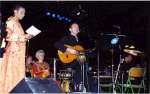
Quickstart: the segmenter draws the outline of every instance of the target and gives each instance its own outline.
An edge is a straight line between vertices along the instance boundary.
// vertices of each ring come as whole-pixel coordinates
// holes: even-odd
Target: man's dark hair
[[[80,25],[76,22],[72,22],[69,26],[70,29],[72,25],[75,24],[76,24]]]
[[[19,10],[21,8],[25,8],[21,5],[15,5],[13,9],[14,10]]]

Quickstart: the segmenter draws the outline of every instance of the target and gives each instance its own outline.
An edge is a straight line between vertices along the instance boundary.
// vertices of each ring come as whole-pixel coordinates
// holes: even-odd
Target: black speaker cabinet
[[[22,80],[11,92],[12,93],[62,93],[62,92],[59,86],[56,82],[57,81],[52,80],[54,79],[44,78],[40,79],[42,78],[26,78]]]

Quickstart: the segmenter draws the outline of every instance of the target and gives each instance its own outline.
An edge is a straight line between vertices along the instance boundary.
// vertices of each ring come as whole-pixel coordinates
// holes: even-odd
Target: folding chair
[[[131,90],[133,94],[135,93],[134,89],[137,88],[138,90],[137,94],[138,92],[139,94],[142,87],[144,90],[145,93],[145,90],[144,77],[145,73],[144,68],[134,67],[133,67],[129,70],[128,77],[126,84],[124,85],[125,89],[125,91],[123,92],[129,93],[129,88]]]

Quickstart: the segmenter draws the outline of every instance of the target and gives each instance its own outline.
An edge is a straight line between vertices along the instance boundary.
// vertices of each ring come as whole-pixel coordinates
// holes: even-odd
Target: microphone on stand
[[[121,62],[122,64],[125,60],[123,57],[121,60]]]

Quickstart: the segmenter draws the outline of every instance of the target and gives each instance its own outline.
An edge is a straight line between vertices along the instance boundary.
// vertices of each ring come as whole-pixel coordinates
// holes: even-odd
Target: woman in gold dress
[[[38,50],[36,53],[36,57],[38,60],[33,64],[32,69],[32,76],[36,78],[45,78],[49,77],[50,74],[49,69],[49,64],[45,62],[44,63],[44,58],[45,54],[43,50]]]
[[[25,8],[19,5],[14,8],[14,15],[8,18],[6,22],[6,30],[7,34],[6,41],[8,41],[8,43],[5,49],[5,52],[3,56],[3,61],[0,68],[0,76],[1,74],[0,81],[0,93],[7,93],[11,91],[23,78],[24,80],[25,74],[25,57],[26,41],[31,38],[32,38],[32,36],[28,34],[25,34],[23,29],[19,21],[20,20],[22,20],[25,15]]]

